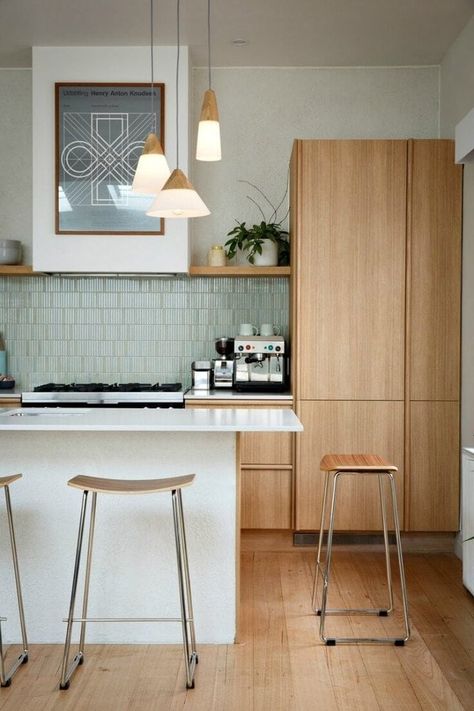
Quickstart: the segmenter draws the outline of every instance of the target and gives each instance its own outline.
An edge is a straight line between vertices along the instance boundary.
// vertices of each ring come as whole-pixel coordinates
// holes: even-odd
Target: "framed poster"
[[[55,222],[56,234],[63,235],[107,234],[112,235],[163,235],[163,219],[147,216],[146,212],[154,196],[132,193],[131,184],[146,136],[152,131],[159,137],[164,149],[164,84],[153,84],[153,101],[151,85],[144,83],[55,83],[55,135],[56,191]]]

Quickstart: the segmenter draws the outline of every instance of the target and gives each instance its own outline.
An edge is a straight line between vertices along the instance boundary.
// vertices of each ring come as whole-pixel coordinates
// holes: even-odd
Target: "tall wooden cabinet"
[[[323,453],[375,451],[400,466],[397,483],[404,527],[410,530],[455,530],[457,526],[459,355],[461,170],[455,164],[451,141],[357,140],[307,140],[294,143],[291,165],[292,303],[292,379],[297,411],[306,429],[296,437],[295,460],[296,484],[296,530],[317,529],[319,522],[322,482],[318,464]],[[338,529],[371,530],[379,527],[378,492],[367,481],[356,481],[346,488],[337,523]]]

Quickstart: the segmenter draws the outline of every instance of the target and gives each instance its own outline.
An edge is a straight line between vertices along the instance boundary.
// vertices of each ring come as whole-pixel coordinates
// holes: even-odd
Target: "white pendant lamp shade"
[[[209,215],[210,211],[194,189],[184,173],[180,169],[176,168],[172,173],[160,192],[159,192],[147,213],[148,216],[171,218],[189,218]]]
[[[132,185],[132,191],[136,193],[151,194],[158,194],[170,176],[170,170],[160,142],[156,134],[150,133],[145,142],[143,152],[139,159],[136,171]]]
[[[196,160],[207,161],[216,161],[221,160],[221,147],[220,128],[216,97],[215,92],[211,89],[207,89],[204,95],[198,129],[196,155]]]

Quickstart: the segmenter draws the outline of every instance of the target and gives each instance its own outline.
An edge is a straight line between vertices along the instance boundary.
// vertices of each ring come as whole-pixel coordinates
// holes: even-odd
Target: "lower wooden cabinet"
[[[287,432],[272,432],[268,433],[248,432],[240,434],[241,492],[241,527],[259,529],[288,529],[293,527],[293,452],[294,434]],[[223,399],[218,401],[214,400],[186,400],[186,407],[225,408],[293,408],[292,402],[261,400],[230,402]]]
[[[292,466],[292,449],[293,433],[241,433],[241,463],[244,465],[264,465],[279,464]]]
[[[457,531],[459,527],[459,450],[459,403],[455,401],[411,401],[410,406],[410,440],[409,444],[410,458],[406,519],[406,529],[412,531]]]
[[[290,529],[292,525],[292,469],[241,469],[241,527],[255,529]]]
[[[296,530],[319,530],[323,490],[323,475],[319,469],[320,460],[325,453],[376,453],[393,462],[399,469],[396,475],[397,493],[400,520],[403,520],[404,472],[404,403],[399,401],[301,401],[297,405],[297,413],[304,425],[304,432],[296,434]],[[356,477],[347,474],[338,493],[338,506],[335,523],[337,530],[370,531],[381,530],[379,496],[377,482],[370,477]]]

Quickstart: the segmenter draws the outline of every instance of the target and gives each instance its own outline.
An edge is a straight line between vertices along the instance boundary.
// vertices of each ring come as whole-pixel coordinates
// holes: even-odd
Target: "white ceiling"
[[[212,64],[216,66],[303,66],[420,65],[439,64],[447,50],[474,13],[474,0],[212,0],[213,53]],[[0,0],[0,67],[31,66],[31,46],[100,46],[145,45],[149,43],[149,0]],[[182,0],[182,43],[190,45],[192,62],[197,66],[207,64],[207,0]],[[155,0],[155,44],[176,44],[176,0]],[[248,45],[238,48],[231,42],[236,39],[246,39]]]

